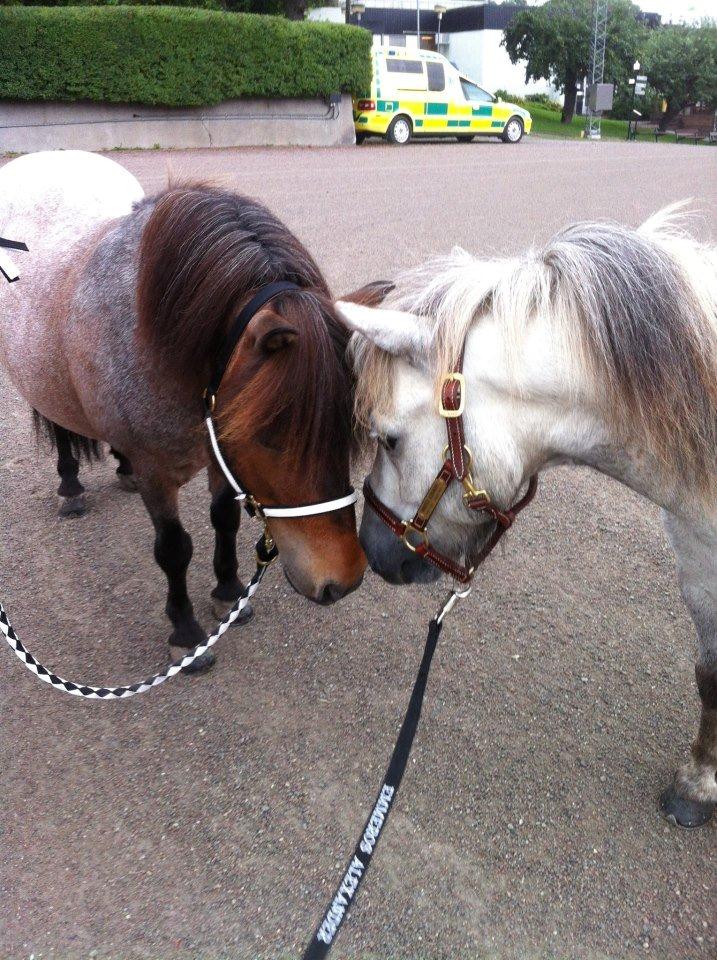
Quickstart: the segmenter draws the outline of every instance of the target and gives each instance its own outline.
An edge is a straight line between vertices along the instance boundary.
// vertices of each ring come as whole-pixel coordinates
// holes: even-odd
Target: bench
[[[678,144],[682,139],[687,140],[691,140],[696,144],[698,143],[700,136],[700,131],[695,129],[691,130],[682,128],[662,130],[656,127],[654,131],[655,142],[658,142],[659,136],[670,135],[674,135]]]

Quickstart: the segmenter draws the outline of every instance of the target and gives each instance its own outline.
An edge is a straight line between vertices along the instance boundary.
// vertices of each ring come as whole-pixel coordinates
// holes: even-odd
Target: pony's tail
[[[85,461],[89,464],[93,461],[100,461],[103,457],[103,450],[99,441],[84,436],[65,429],[59,426],[33,409],[33,422],[35,432],[38,442],[47,441],[52,449],[58,449],[58,431],[62,431],[63,435],[69,439],[71,452],[78,461]]]

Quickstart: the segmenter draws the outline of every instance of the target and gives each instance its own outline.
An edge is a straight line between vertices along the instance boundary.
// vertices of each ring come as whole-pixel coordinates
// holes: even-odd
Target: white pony
[[[688,238],[677,226],[674,209],[657,215],[635,231],[611,224],[586,222],[562,231],[546,246],[516,259],[480,261],[462,251],[399,277],[380,310],[355,303],[340,304],[344,317],[356,334],[353,346],[358,382],[355,415],[379,443],[369,483],[377,497],[400,519],[412,518],[441,465],[446,438],[445,420],[438,414],[437,387],[464,354],[466,444],[471,450],[473,479],[502,510],[514,503],[530,475],[562,462],[585,464],[614,477],[662,507],[666,529],[677,557],[680,586],[700,638],[696,674],[703,715],[691,756],[661,799],[664,812],[678,823],[690,827],[710,820],[717,798],[717,251]],[[458,561],[476,557],[494,529],[493,520],[464,508],[459,484],[452,484],[428,525],[431,546]],[[360,536],[372,568],[392,584],[434,580],[440,573],[412,551],[367,506]]]

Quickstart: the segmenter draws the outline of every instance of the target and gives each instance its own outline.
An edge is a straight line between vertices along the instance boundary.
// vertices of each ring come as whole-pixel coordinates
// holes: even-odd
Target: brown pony
[[[187,593],[186,576],[193,545],[178,516],[178,489],[207,466],[212,497],[210,516],[216,533],[214,610],[223,614],[243,588],[237,576],[236,537],[241,515],[232,491],[211,457],[202,415],[202,394],[228,328],[241,307],[266,283],[289,280],[301,289],[278,295],[255,314],[236,350],[217,394],[216,417],[225,458],[247,489],[263,504],[302,504],[339,498],[349,491],[352,388],[344,359],[347,335],[336,314],[326,284],[315,262],[293,234],[263,206],[245,197],[200,185],[178,187],[146,200],[137,182],[119,164],[81,152],[19,157],[0,171],[0,233],[23,238],[31,251],[24,255],[21,282],[0,288],[0,354],[14,382],[57,447],[62,515],[84,512],[84,493],[78,478],[80,455],[96,456],[100,440],[112,445],[122,486],[139,489],[155,528],[155,558],[168,578],[167,614],[173,626],[169,646],[189,649],[205,639]],[[357,540],[353,507],[313,517],[269,520],[287,577],[296,590],[318,603],[331,603],[357,587],[366,562]],[[209,651],[199,668],[214,660]]]

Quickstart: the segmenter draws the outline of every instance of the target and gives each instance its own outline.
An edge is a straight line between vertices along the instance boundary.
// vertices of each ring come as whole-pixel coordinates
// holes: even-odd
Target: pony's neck
[[[489,317],[481,320],[470,332],[466,342],[464,367],[468,388],[468,408],[466,412],[467,443],[478,453],[476,465],[480,480],[506,503],[513,499],[517,488],[529,475],[547,467],[570,463],[586,465],[614,478],[661,506],[671,509],[679,499],[674,481],[662,475],[659,465],[648,459],[639,449],[632,449],[617,437],[615,430],[600,413],[588,375],[580,366],[578,358],[567,358],[556,344],[546,324],[533,321],[516,349],[506,349],[505,334]]]

